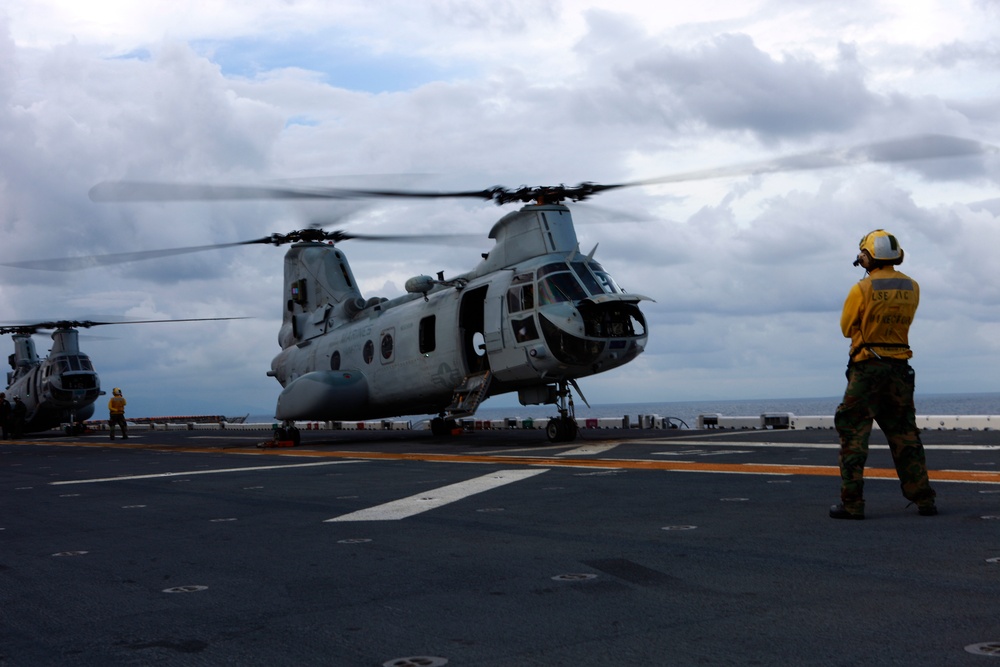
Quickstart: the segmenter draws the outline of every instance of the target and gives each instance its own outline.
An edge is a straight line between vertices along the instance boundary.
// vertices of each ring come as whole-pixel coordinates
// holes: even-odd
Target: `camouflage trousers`
[[[864,469],[868,456],[869,442],[873,421],[877,422],[887,439],[904,497],[920,505],[933,503],[935,493],[929,483],[924,450],[916,423],[913,397],[915,376],[913,370],[905,360],[872,359],[850,365],[847,372],[848,382],[842,403],[838,406],[835,417],[835,425],[840,438],[839,462],[841,477],[841,501],[849,512],[864,512]]]

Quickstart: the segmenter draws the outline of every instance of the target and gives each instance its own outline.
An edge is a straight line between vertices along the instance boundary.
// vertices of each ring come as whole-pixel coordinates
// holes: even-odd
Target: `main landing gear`
[[[556,394],[559,416],[549,420],[546,429],[546,434],[550,442],[569,442],[575,440],[578,434],[578,428],[575,417],[575,410],[571,391],[568,382],[559,380]]]

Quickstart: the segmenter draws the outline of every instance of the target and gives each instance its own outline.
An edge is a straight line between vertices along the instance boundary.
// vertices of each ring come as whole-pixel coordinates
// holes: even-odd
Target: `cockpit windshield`
[[[84,355],[69,355],[58,359],[58,369],[60,373],[72,371],[86,371],[93,372],[94,368],[88,356]]]
[[[602,292],[607,294],[624,293],[624,291],[604,269],[600,264],[595,261],[591,261],[587,264],[596,277],[601,286]]]
[[[599,296],[605,294],[620,294],[624,292],[598,262],[591,260],[587,262],[576,261],[569,264],[558,262],[545,265],[538,270],[538,305],[585,299],[589,296]]]
[[[588,294],[569,271],[558,273],[553,273],[540,280],[538,286],[538,299],[539,305],[543,305],[569,301],[577,301],[587,298]]]
[[[595,296],[605,293],[605,290],[588,268],[584,262],[573,262],[571,265],[577,276],[584,285],[590,295]]]

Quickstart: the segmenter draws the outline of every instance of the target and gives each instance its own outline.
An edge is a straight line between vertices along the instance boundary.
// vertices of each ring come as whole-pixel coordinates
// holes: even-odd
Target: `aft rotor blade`
[[[251,319],[250,317],[215,317],[211,318],[191,318],[169,319],[139,320],[109,321],[104,322],[86,321],[75,324],[82,328],[89,328],[95,326],[109,325],[130,324],[164,323],[185,322],[216,321],[221,321]]]
[[[270,243],[270,237],[256,240],[230,243],[133,252],[47,259],[0,263],[1,266],[51,271],[74,271],[103,266],[113,265],[143,260],[188,254],[223,248],[259,243]]]
[[[293,187],[289,186],[164,183],[129,181],[107,181],[93,186],[89,192],[90,200],[97,202],[214,201],[258,200],[349,199],[402,197],[411,198],[468,198],[491,199],[492,190],[479,191],[432,192],[422,191],[375,189]]]
[[[161,323],[235,320],[252,319],[248,317],[217,317],[213,318],[193,318],[171,319],[140,320],[104,321],[94,321],[86,320],[80,321],[70,320],[50,321],[31,323],[21,323],[0,325],[0,335],[13,334],[33,334],[41,330],[90,328],[96,326],[127,324]]]
[[[893,163],[953,157],[961,157],[1000,152],[996,146],[962,138],[944,135],[920,135],[855,146],[851,148],[811,152],[768,160],[724,167],[682,173],[612,185],[594,185],[595,190],[600,190],[701,180],[725,177],[823,169],[870,163]]]

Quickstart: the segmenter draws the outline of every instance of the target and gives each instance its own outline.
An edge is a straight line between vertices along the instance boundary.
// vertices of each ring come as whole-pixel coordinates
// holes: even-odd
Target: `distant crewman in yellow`
[[[108,401],[110,438],[111,440],[115,440],[115,425],[120,427],[123,439],[128,439],[127,430],[127,426],[124,415],[126,401],[120,388],[114,388],[112,398]]]
[[[863,478],[873,420],[878,423],[887,438],[904,497],[916,504],[921,517],[936,515],[935,494],[929,483],[924,450],[915,420],[914,391],[915,375],[908,361],[912,356],[908,341],[908,332],[919,303],[919,287],[916,281],[894,268],[903,262],[904,253],[895,236],[879,228],[861,239],[855,266],[861,265],[868,274],[850,289],[842,311],[841,326],[844,336],[851,339],[850,359],[847,372],[848,386],[835,415],[835,425],[840,438],[841,503],[831,507],[829,516],[836,519],[864,519]]]

